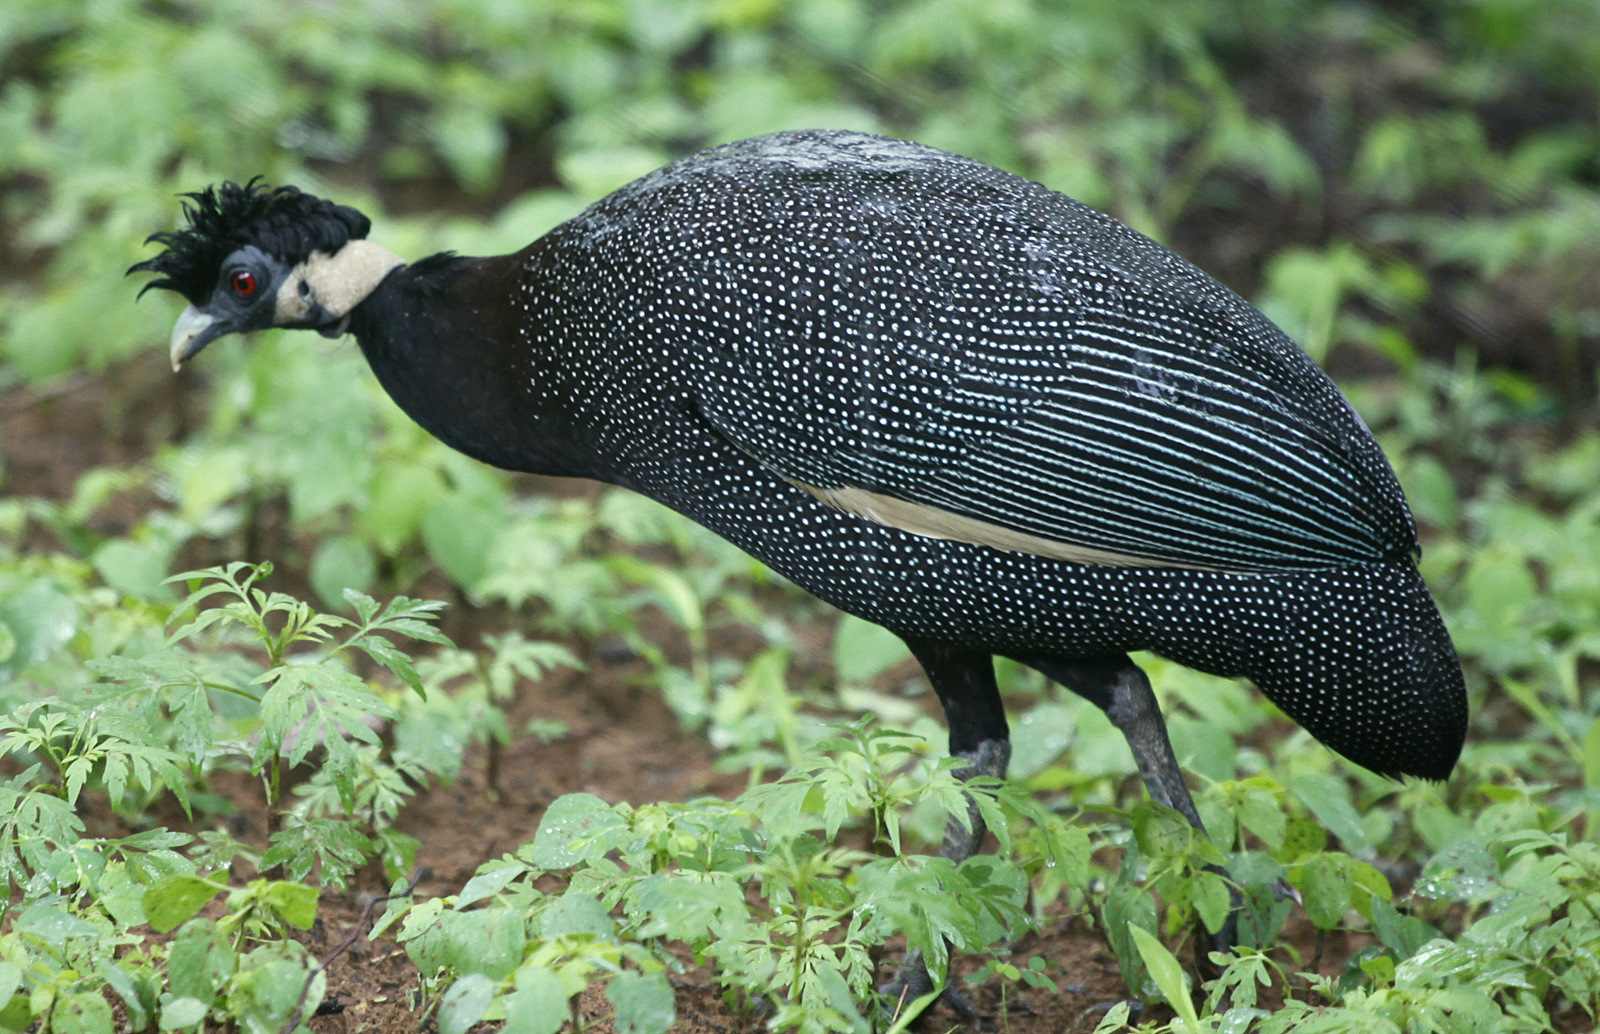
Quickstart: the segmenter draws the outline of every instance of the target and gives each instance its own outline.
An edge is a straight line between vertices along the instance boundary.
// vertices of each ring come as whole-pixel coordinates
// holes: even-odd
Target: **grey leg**
[[[1146,673],[1125,656],[1086,660],[1068,660],[1037,656],[1015,657],[1101,707],[1113,723],[1124,735],[1152,800],[1179,811],[1202,835],[1206,831],[1171,745],[1164,720]],[[1243,901],[1233,892],[1233,909],[1220,931],[1212,933],[1201,928],[1197,933],[1204,950],[1197,953],[1197,964],[1203,971],[1211,971],[1208,951],[1231,951],[1236,938],[1238,910]],[[1227,879],[1229,874],[1215,865],[1206,867]]]
[[[1148,679],[1143,670],[1130,663],[1118,671],[1109,686],[1109,704],[1102,705],[1111,722],[1125,735],[1151,799],[1180,812],[1197,829],[1204,832],[1204,827],[1172,748],[1163,717]]]

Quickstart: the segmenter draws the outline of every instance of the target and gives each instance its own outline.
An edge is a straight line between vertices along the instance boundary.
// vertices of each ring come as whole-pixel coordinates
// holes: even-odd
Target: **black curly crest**
[[[236,249],[252,244],[293,267],[314,252],[334,253],[350,240],[366,237],[371,221],[359,211],[305,193],[292,186],[268,188],[257,177],[242,185],[230,181],[204,190],[180,195],[190,200],[184,206],[187,229],[154,233],[145,242],[163,244],[165,252],[132,266],[127,273],[146,272],[160,274],[140,291],[140,295],[153,288],[175,290],[194,305],[203,307],[217,282],[222,262]]]

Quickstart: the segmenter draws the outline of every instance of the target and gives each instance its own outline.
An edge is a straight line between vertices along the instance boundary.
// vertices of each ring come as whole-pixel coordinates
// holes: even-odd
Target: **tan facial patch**
[[[279,325],[288,325],[303,319],[313,303],[334,318],[341,318],[368,296],[391,270],[406,264],[403,259],[379,245],[367,240],[352,240],[332,256],[321,252],[314,253],[293,270],[278,292],[275,307],[275,322]],[[309,287],[309,294],[301,289],[302,283]]]
[[[303,278],[303,266],[294,269],[280,287],[275,301],[274,318],[274,326],[285,326],[297,323],[305,317],[310,307],[310,295],[302,291]]]
[[[1070,562],[1104,566],[1148,568],[1180,568],[1194,570],[1219,570],[1202,565],[1161,560],[1080,546],[1018,531],[952,512],[875,493],[856,487],[823,488],[798,482],[791,482],[827,505],[881,524],[926,537],[964,542]]]

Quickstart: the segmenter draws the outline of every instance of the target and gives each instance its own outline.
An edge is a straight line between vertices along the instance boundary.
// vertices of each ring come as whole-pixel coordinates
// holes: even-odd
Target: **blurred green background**
[[[0,338],[4,384],[113,365],[162,337],[170,312],[163,301],[125,310],[121,268],[147,253],[139,239],[175,220],[174,191],[256,175],[338,195],[376,215],[380,234],[400,247],[515,248],[578,207],[659,164],[705,145],[786,128],[829,126],[901,135],[998,164],[1102,208],[1171,246],[1265,308],[1321,359],[1335,345],[1360,346],[1366,355],[1329,357],[1356,372],[1473,352],[1489,367],[1525,374],[1568,405],[1592,398],[1600,334],[1600,145],[1595,115],[1600,69],[1600,8],[1587,0],[1418,0],[1406,4],[1304,0],[1173,0],[1116,4],[1062,0],[537,0],[140,3],[127,0],[10,0],[0,12]]]

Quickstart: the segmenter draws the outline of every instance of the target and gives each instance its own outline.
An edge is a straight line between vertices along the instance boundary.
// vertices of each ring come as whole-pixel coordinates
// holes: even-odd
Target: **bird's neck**
[[[517,305],[521,255],[471,259],[442,253],[395,270],[351,313],[350,327],[381,385],[406,414],[446,444],[478,460],[507,469],[559,476],[604,477],[560,406],[532,393],[538,358],[527,350],[525,326],[530,316]]]

